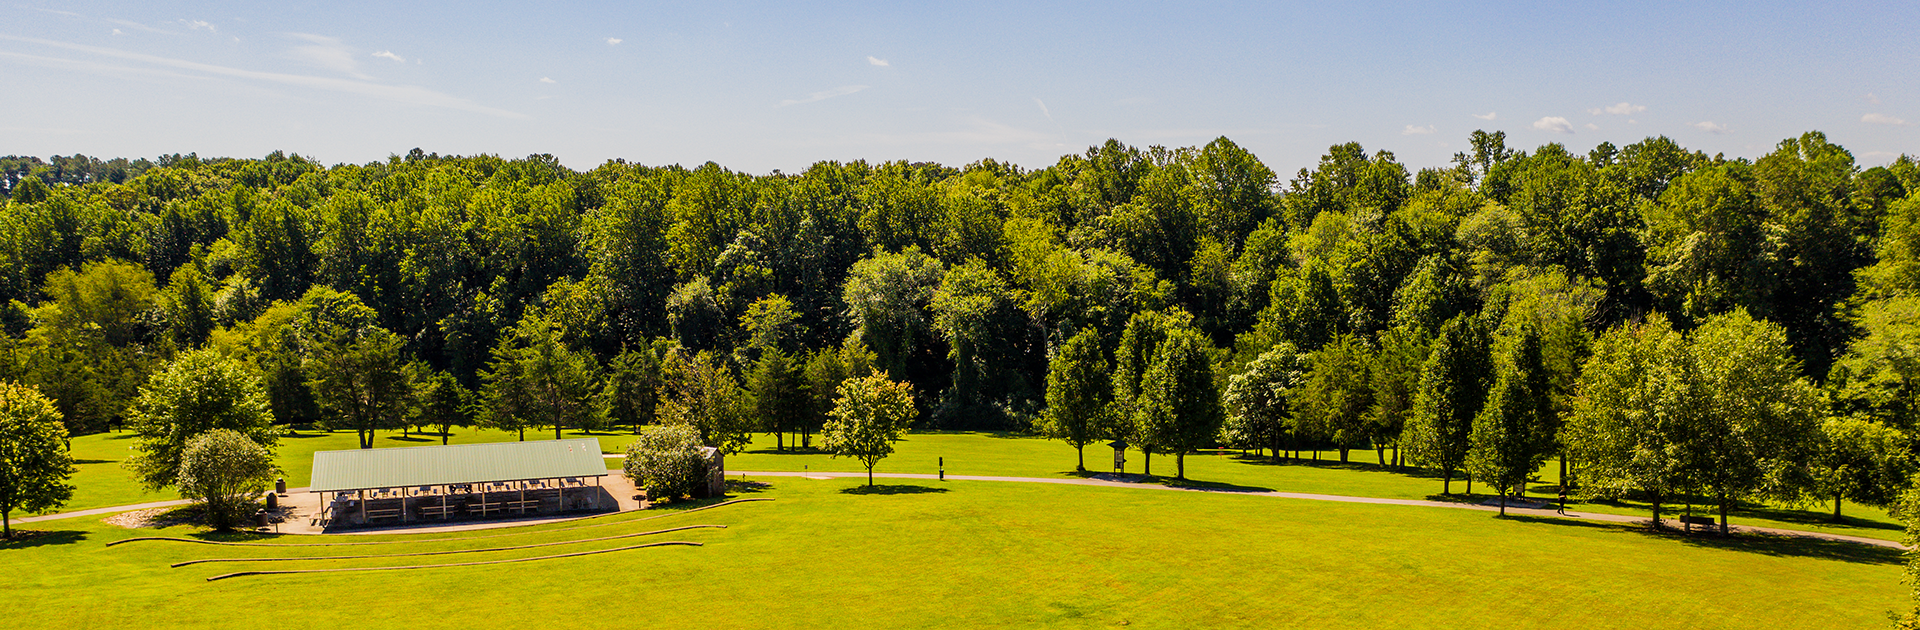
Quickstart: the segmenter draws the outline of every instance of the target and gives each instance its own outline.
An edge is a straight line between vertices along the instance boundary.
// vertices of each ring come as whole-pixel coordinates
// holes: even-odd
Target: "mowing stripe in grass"
[[[527,534],[542,534],[640,522],[681,515],[747,502],[773,501],[773,498],[749,498],[731,500],[708,506],[630,520],[613,521],[568,527],[531,531],[523,530],[491,535],[451,538],[322,543],[262,543],[214,541],[176,537],[138,537],[108,542],[105,546],[110,547],[125,543],[140,541],[160,541],[229,546],[279,547],[307,547],[354,546],[388,544],[442,542],[477,540]],[[627,514],[623,512],[584,518],[589,519]],[[289,534],[286,536],[300,536],[308,534]]]
[[[175,568],[204,563],[227,562],[321,560],[334,560],[425,556],[504,551],[621,539],[703,528],[726,528],[726,525],[693,525],[659,530],[596,538],[542,543],[505,547],[463,550],[450,550],[389,554],[301,557],[216,558],[193,560],[175,563],[169,566]]]
[[[289,570],[246,571],[223,574],[208,577],[205,581],[214,581],[223,579],[253,575],[268,575],[372,571],[422,569],[474,566],[513,563],[592,555],[650,547],[669,546],[704,546],[703,543],[686,541],[665,541],[610,549],[579,552],[527,558],[426,565],[416,565],[351,568]]]

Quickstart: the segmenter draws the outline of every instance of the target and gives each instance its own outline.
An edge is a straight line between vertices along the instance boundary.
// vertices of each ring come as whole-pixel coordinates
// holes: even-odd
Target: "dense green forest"
[[[911,384],[922,428],[1042,430],[1082,443],[1137,418],[1136,443],[1170,452],[1221,441],[1278,451],[1311,446],[1380,450],[1421,432],[1419,461],[1471,468],[1506,431],[1479,410],[1535,408],[1550,434],[1601,395],[1583,396],[1584,367],[1664,333],[1709,345],[1716,320],[1745,339],[1782,338],[1786,377],[1811,387],[1820,415],[1911,433],[1920,345],[1920,166],[1908,157],[1868,170],[1818,132],[1784,140],[1757,161],[1704,155],[1662,137],[1575,154],[1558,144],[1514,151],[1501,133],[1476,132],[1451,167],[1410,171],[1389,152],[1342,144],[1286,180],[1226,137],[1197,148],[1132,147],[1113,140],[1034,171],[986,159],[960,168],[928,163],[819,162],[801,173],[741,174],[718,165],[649,167],[616,160],[579,173],[542,154],[518,160],[411,153],[371,164],[326,166],[281,152],[259,159],[0,158],[6,202],[0,236],[0,379],[34,384],[57,402],[72,433],[101,432],[125,423],[142,386],[177,355],[205,347],[255,371],[279,422],[366,429],[482,421],[509,428],[627,426],[666,417],[730,416],[743,428],[809,434],[823,423],[837,382],[872,368]],[[1208,416],[1198,432],[1175,424]],[[1078,365],[1049,377],[1049,364]]]

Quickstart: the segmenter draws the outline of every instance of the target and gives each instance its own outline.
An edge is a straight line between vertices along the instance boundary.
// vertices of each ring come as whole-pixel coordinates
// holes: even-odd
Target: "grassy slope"
[[[640,523],[542,535],[550,526],[499,539],[344,549],[418,551],[566,540],[697,523],[731,524],[732,529],[667,535],[710,543],[705,548],[666,548],[494,567],[244,578],[208,583],[205,576],[248,568],[375,566],[403,562],[370,560],[165,567],[167,563],[191,558],[340,553],[323,548],[265,550],[154,543],[105,548],[103,543],[137,534],[91,519],[60,522],[62,533],[0,550],[0,574],[11,576],[0,619],[31,620],[34,627],[464,627],[500,627],[507,618],[531,627],[600,628],[623,619],[652,627],[1096,627],[1403,627],[1626,628],[1873,627],[1904,600],[1896,551],[1819,541],[1715,542],[1649,534],[1632,528],[1558,521],[1501,520],[1470,511],[1306,502],[1260,497],[980,482],[918,482],[894,486],[891,494],[849,494],[859,482],[777,478],[759,495],[778,499]],[[620,546],[625,540],[481,555],[499,559]],[[453,555],[426,562],[475,560]]]
[[[1338,464],[1336,452],[1321,453],[1322,461],[1311,465],[1274,465],[1263,458],[1235,455],[1188,455],[1188,478],[1203,482],[1297,492],[1412,499],[1439,496],[1441,480],[1421,474],[1378,470],[1372,451],[1352,451],[1349,464]],[[935,473],[943,456],[949,474],[1048,477],[1072,476],[1074,451],[1060,442],[987,433],[916,433],[896,445],[896,454],[880,462],[875,472]],[[85,436],[72,441],[76,459],[100,463],[82,463],[73,483],[79,488],[66,511],[177,498],[172,492],[143,493],[119,465],[133,442],[127,433]],[[1847,504],[1847,524],[1828,523],[1830,506],[1819,506],[1807,511],[1777,508],[1737,511],[1734,523],[1821,531],[1894,540],[1902,539],[1903,527],[1883,510]],[[801,471],[862,471],[858,460],[831,457],[824,453],[775,452],[772,436],[762,434],[747,452],[729,457],[727,464],[731,470]],[[306,485],[313,451],[356,448],[356,436],[345,432],[283,438],[277,457],[292,488]],[[518,435],[495,431],[458,430],[451,439],[454,444],[514,440]],[[1634,515],[1648,514],[1645,504],[1575,503],[1574,509]],[[437,439],[380,434],[375,447],[415,446],[439,443]],[[1096,444],[1086,449],[1089,470],[1111,470],[1111,449]],[[605,452],[619,453],[632,438],[624,434],[597,434]],[[1173,457],[1157,456],[1153,462],[1155,472],[1169,476],[1174,470]],[[1557,482],[1557,464],[1550,463],[1542,473],[1545,484]],[[1128,471],[1140,472],[1144,456],[1131,451]],[[529,432],[528,439],[547,439],[547,433]],[[1456,478],[1453,491],[1463,492],[1466,485]],[[610,468],[618,468],[618,460],[609,460]]]
[[[1441,498],[1442,479],[1419,472],[1395,472],[1378,468],[1374,451],[1350,451],[1348,464],[1338,463],[1338,452],[1320,452],[1321,461],[1307,464],[1275,464],[1262,457],[1239,455],[1187,455],[1187,477],[1194,481],[1283,491],[1406,499]],[[1076,453],[1061,442],[981,433],[917,433],[896,444],[896,453],[876,465],[875,472],[936,473],[943,456],[948,474],[1053,477],[1072,476]],[[1900,541],[1905,533],[1902,525],[1885,511],[1850,503],[1843,507],[1848,520],[1842,524],[1831,523],[1831,504],[1800,511],[1779,506],[1735,511],[1733,523],[1827,532]],[[864,471],[860,462],[819,453],[774,452],[770,436],[761,435],[749,452],[728,457],[727,467],[734,470],[798,471],[804,469],[830,471]],[[1571,497],[1568,508],[1602,513],[1649,515],[1648,505],[1636,502],[1583,502]],[[1111,471],[1112,451],[1102,444],[1086,448],[1087,467],[1093,471]],[[1170,477],[1175,472],[1174,457],[1154,456],[1153,472]],[[1548,462],[1539,475],[1546,484],[1558,483],[1558,463]],[[1141,472],[1145,456],[1130,450],[1127,471]],[[1456,477],[1451,491],[1464,494],[1466,484]],[[1663,514],[1670,518],[1684,506],[1663,506]],[[1552,498],[1557,490],[1532,493],[1535,498]],[[1486,493],[1485,485],[1474,485],[1475,492]]]

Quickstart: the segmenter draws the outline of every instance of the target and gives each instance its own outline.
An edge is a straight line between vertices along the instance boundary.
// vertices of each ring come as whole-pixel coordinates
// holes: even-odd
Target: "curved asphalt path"
[[[1240,490],[1228,488],[1179,487],[1147,482],[1092,478],[1040,478],[997,476],[945,475],[946,480],[1038,483],[1215,493],[1321,501],[1477,510],[1488,512],[1499,512],[1499,506],[1422,500],[1398,499],[1274,491]],[[1813,538],[1899,549],[1906,549],[1900,543],[1872,538],[1789,529],[1733,525],[1730,531]],[[1552,509],[1529,509],[1510,506],[1507,513],[1546,518],[1561,518],[1624,523],[1646,523],[1650,518],[1615,514],[1572,511],[1561,514]],[[795,472],[729,471],[729,475],[818,478],[866,478],[867,472]],[[902,473],[872,473],[874,478],[938,480],[938,475]],[[1679,527],[1678,521],[1663,519],[1664,523]]]
[[[1460,509],[1494,512],[1500,511],[1497,506],[1424,500],[1398,499],[1290,492],[1197,487],[1178,487],[1148,482],[1093,478],[1044,478],[1001,476],[946,475],[945,480],[1033,483],[1216,493],[1320,501]],[[1737,525],[1730,527],[1731,531],[1812,538],[1900,549],[1906,549],[1900,543],[1879,539],[1811,531]],[[40,516],[12,519],[12,523],[23,524],[189,504],[188,500],[171,500],[91,509]],[[1562,514],[1550,509],[1528,509],[1508,506],[1508,513],[1545,518],[1562,518],[1623,523],[1643,523],[1651,519],[1625,515],[1572,511]],[[771,477],[794,477],[820,479],[868,477],[864,472],[729,471],[729,474]],[[938,480],[940,475],[907,473],[873,473],[872,478]],[[293,488],[289,492],[305,492],[307,488]]]

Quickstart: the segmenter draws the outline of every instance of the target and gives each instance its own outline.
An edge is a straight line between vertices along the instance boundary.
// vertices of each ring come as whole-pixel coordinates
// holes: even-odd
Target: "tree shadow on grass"
[[[391,436],[391,435],[384,438],[391,441],[410,442],[430,442],[434,440],[416,435],[396,436]]]
[[[46,531],[26,530],[15,528],[12,533],[13,537],[9,539],[0,539],[0,550],[8,550],[25,549],[44,546],[73,544],[86,540],[87,536],[86,532],[69,530]]]
[[[1883,522],[1849,517],[1837,523],[1832,520],[1831,514],[1821,511],[1797,510],[1747,505],[1743,505],[1741,509],[1734,511],[1732,520],[1737,526],[1740,516],[1758,517],[1795,525],[1899,532],[1905,529],[1903,525],[1893,522]]]
[[[117,460],[86,459],[75,459],[71,462],[76,465],[100,464],[113,463]]]
[[[1165,486],[1177,488],[1215,492],[1238,493],[1255,493],[1274,492],[1272,488],[1188,479],[1184,480],[1173,478],[1160,478],[1159,481]]]
[[[1255,466],[1268,466],[1273,467],[1290,466],[1385,473],[1409,478],[1437,481],[1443,479],[1440,472],[1412,466],[1397,469],[1390,464],[1384,466],[1376,462],[1364,461],[1354,457],[1347,462],[1342,462],[1335,459],[1292,459],[1283,457],[1276,459],[1268,455],[1260,455],[1244,453],[1234,453],[1227,456],[1237,463]],[[1455,480],[1461,479],[1456,472]]]
[[[746,451],[746,454],[763,455],[817,455],[830,454],[826,451],[815,447],[800,447],[789,445],[785,450],[781,450],[771,447],[760,448]]]
[[[295,439],[306,439],[326,437],[331,434],[324,432],[318,432],[300,433],[289,428],[289,431],[279,436],[280,438]]]
[[[864,495],[893,495],[941,493],[949,492],[947,489],[916,485],[894,484],[883,484],[870,486],[864,485],[841,489],[841,494]]]
[[[753,494],[763,492],[772,488],[772,484],[764,481],[747,481],[735,479],[730,479],[725,482],[728,495],[739,494]]]
[[[1689,546],[1750,553],[1779,557],[1800,557],[1879,565],[1895,565],[1903,563],[1903,553],[1901,549],[1805,536],[1793,536],[1746,532],[1722,535],[1716,531],[1688,533],[1684,530],[1669,528],[1655,529],[1643,524],[1634,524],[1511,514],[1504,518],[1510,521],[1620,532],[1675,541]]]

